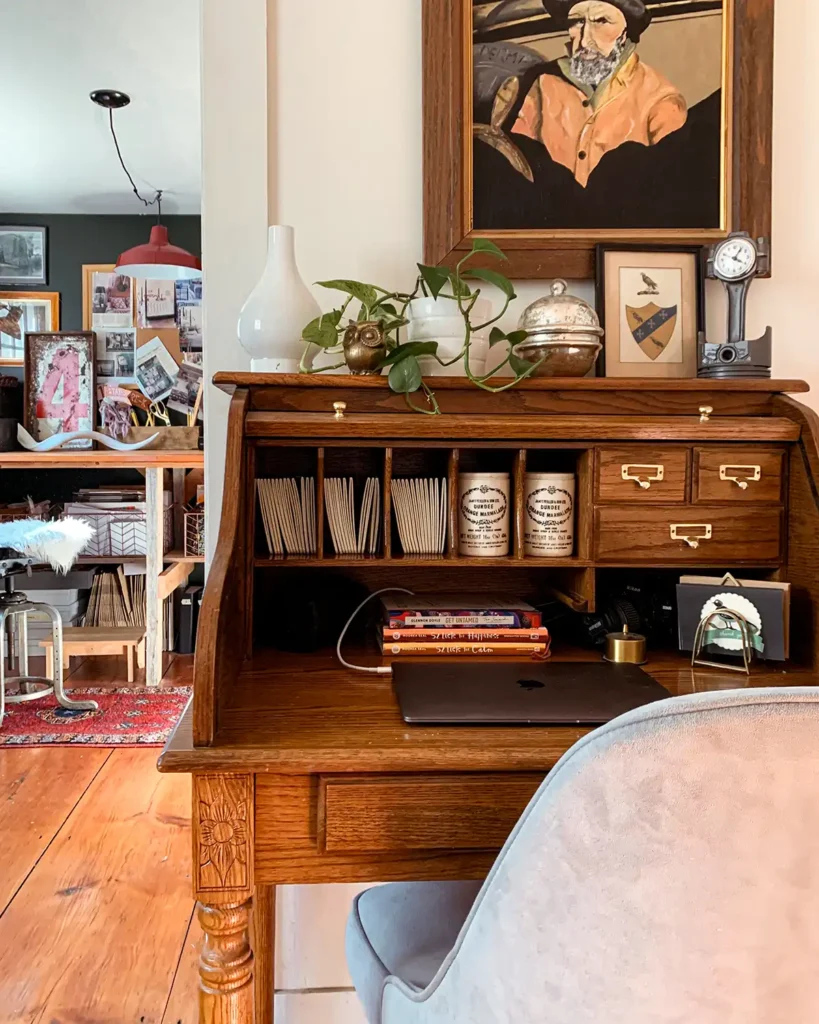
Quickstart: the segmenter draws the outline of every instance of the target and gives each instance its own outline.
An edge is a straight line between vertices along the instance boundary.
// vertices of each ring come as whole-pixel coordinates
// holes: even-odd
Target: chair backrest
[[[581,740],[564,756],[533,798],[494,866],[451,953],[427,990],[417,994],[391,979],[384,988],[384,1017],[388,1022],[499,1024],[805,1024],[819,1020],[819,687],[720,691],[659,702],[622,716]]]

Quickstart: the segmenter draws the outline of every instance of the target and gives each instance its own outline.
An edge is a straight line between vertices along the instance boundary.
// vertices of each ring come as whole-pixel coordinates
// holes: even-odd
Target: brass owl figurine
[[[352,375],[379,374],[381,363],[387,352],[384,332],[379,321],[363,321],[351,324],[345,331],[343,339],[343,348],[346,363]]]

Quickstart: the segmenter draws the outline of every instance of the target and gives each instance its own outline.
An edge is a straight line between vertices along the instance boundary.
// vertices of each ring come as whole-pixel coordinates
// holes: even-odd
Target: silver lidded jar
[[[581,298],[568,294],[566,280],[556,279],[551,286],[551,293],[530,304],[521,315],[518,327],[529,332],[529,338],[515,346],[514,354],[528,362],[535,363],[543,359],[531,376],[554,377],[583,377],[592,369],[602,347],[601,338],[604,332],[594,309]]]

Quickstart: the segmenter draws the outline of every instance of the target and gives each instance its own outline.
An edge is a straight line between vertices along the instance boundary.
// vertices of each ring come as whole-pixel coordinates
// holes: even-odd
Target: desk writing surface
[[[300,655],[264,649],[245,665],[230,693],[213,746],[192,748],[189,723],[183,723],[159,761],[162,771],[231,770],[285,773],[440,771],[548,771],[562,754],[591,728],[570,726],[409,726],[400,715],[390,676],[364,675],[340,667],[332,650]],[[813,685],[817,680],[812,670],[787,666],[758,667],[750,677],[730,671],[691,668],[687,657],[674,653],[655,654],[644,668],[673,695],[710,690],[764,686]],[[557,644],[554,660],[590,661],[600,657],[599,652],[562,648]],[[364,664],[385,664],[378,654],[359,651],[347,656]]]

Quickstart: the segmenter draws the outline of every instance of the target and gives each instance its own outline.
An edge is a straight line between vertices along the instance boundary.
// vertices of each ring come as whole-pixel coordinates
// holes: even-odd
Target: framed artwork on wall
[[[512,278],[594,277],[594,246],[601,241],[652,244],[704,245],[735,230],[747,230],[753,237],[770,236],[773,39],[773,0],[498,0],[424,0],[425,262],[453,264],[477,235],[493,239],[510,257],[505,273]]]
[[[0,291],[0,365],[22,365],[24,360],[24,337],[29,332],[59,331],[59,292],[38,292]]]
[[[47,228],[40,226],[0,225],[0,287],[34,287],[47,284]]]
[[[60,432],[95,429],[95,413],[94,333],[90,332],[61,332],[27,333],[25,339],[25,376],[24,409],[25,427],[37,443]],[[67,443],[64,448],[87,449],[93,448],[93,440],[84,439]]]
[[[693,378],[697,376],[697,351],[698,335],[704,328],[704,260],[702,247],[628,246],[602,245],[597,248],[597,308],[604,334],[604,346],[601,361],[606,377]]]

